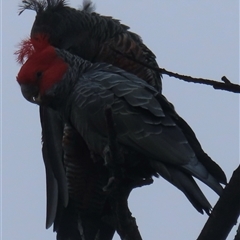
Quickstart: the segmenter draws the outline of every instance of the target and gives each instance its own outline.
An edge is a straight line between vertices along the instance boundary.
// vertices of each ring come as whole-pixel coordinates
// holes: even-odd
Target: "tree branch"
[[[197,240],[214,240],[212,239],[221,240],[225,240],[232,228],[237,222],[237,220],[240,214],[240,165],[234,172],[229,182],[225,188],[222,195],[219,199],[205,225]]]
[[[240,240],[240,225],[239,223],[238,227],[234,240]]]
[[[125,54],[115,49],[113,49],[116,53],[120,54],[128,59],[140,64],[148,68],[158,72],[162,74],[168,75],[168,76],[177,78],[184,81],[189,82],[203,84],[212,86],[215,89],[223,90],[236,93],[240,93],[240,85],[232,83],[228,78],[224,76],[220,79],[224,82],[220,82],[215,80],[200,78],[195,78],[190,76],[184,75],[183,75],[169,71],[163,68],[154,67],[151,65],[143,62],[130,55]]]

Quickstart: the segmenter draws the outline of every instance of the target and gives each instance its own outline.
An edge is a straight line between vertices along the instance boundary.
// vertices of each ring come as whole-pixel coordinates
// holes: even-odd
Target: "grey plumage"
[[[78,10],[68,6],[65,0],[44,0],[40,1],[34,0],[26,0],[21,3],[19,15],[25,10],[34,10],[37,14],[31,32],[32,39],[40,34],[47,35],[52,45],[59,48],[65,49],[72,53],[92,62],[107,62],[122,68],[137,75],[151,84],[161,91],[161,77],[159,73],[151,70],[123,56],[125,54],[133,56],[142,61],[157,67],[155,56],[143,43],[141,37],[130,31],[128,26],[121,24],[119,20],[109,17],[100,15],[94,11],[94,7],[91,1],[84,1],[82,9]],[[57,170],[64,166],[64,161],[58,151],[62,152],[61,146],[61,142],[63,135],[64,124],[56,112],[46,108],[40,107],[40,115],[42,128],[44,160],[47,174],[53,173],[54,181],[48,179],[53,179],[47,176],[47,188],[56,190],[54,192],[66,193],[64,195],[60,194],[57,198],[49,193],[47,199],[48,206],[46,228],[59,221],[53,219],[62,214],[51,215],[62,209],[57,206],[60,204],[66,205],[66,201],[69,197],[65,190],[66,184],[62,185],[67,177]],[[50,134],[60,137],[54,141],[55,137],[49,136]],[[61,180],[55,176],[62,176]]]
[[[105,62],[110,63],[134,74],[141,78],[157,89],[156,91],[148,85],[140,84],[139,79],[121,70],[102,64],[97,64],[91,67],[91,71],[81,77],[89,77],[91,83],[95,78],[100,77],[101,85],[95,85],[95,90],[99,92],[101,99],[109,100],[110,105],[114,104],[114,115],[122,118],[117,118],[120,140],[128,145],[125,156],[127,164],[127,172],[129,176],[148,177],[152,175],[156,176],[159,174],[177,187],[182,190],[198,211],[209,211],[210,205],[196,185],[189,172],[209,184],[217,193],[221,192],[221,186],[215,182],[225,182],[224,175],[221,170],[207,155],[202,149],[192,130],[187,124],[175,111],[172,105],[163,96],[158,94],[161,90],[161,76],[156,72],[128,59],[123,55],[130,55],[138,60],[153,66],[157,67],[155,56],[143,43],[141,37],[129,31],[129,27],[110,17],[102,16],[94,12],[94,8],[90,1],[85,1],[82,10],[78,10],[68,7],[65,0],[53,0],[43,1],[29,0],[22,3],[20,14],[26,9],[34,10],[37,14],[31,33],[33,38],[40,34],[46,34],[53,46],[65,49],[72,53],[92,62]],[[72,158],[63,158],[63,152],[67,150],[62,145],[63,132],[66,126],[61,114],[41,106],[40,111],[43,139],[43,154],[46,168],[48,195],[47,199],[48,207],[46,227],[51,226],[54,222],[54,228],[58,233],[58,239],[70,238],[74,240],[80,238],[76,222],[78,218],[74,213],[80,209],[73,204],[72,197],[77,190],[78,186],[72,192],[72,187],[77,185],[71,179],[75,178],[79,172],[73,171],[75,165],[70,165]],[[158,141],[157,135],[168,136],[173,136],[181,142],[174,142],[167,137],[168,143],[176,144],[169,150],[173,163],[165,163],[168,156],[165,151],[160,162],[155,160],[157,153],[153,142]],[[95,110],[104,109],[92,105],[96,100],[92,94],[93,86],[87,86],[80,91],[87,97],[78,104],[80,108],[86,104]],[[178,161],[179,154],[173,151],[178,147],[192,159],[189,163],[181,156],[182,165]],[[98,215],[97,211],[95,215],[85,215],[87,223],[91,222]],[[63,104],[66,100],[60,95],[56,103],[52,102],[53,107],[59,105],[59,99]],[[61,89],[71,89],[70,81],[66,81]],[[136,145],[136,141],[140,141],[142,145],[146,145],[146,149],[139,149]],[[96,189],[101,189],[102,179],[97,179]],[[105,123],[103,122],[99,125],[93,122],[93,126],[104,129]],[[95,200],[102,204],[105,198],[97,196]],[[197,158],[201,163],[195,171],[194,165]],[[82,157],[78,160],[91,161],[89,156]],[[102,135],[98,133],[95,138],[102,142]],[[97,233],[97,227],[102,224],[101,219],[95,225]],[[76,113],[72,118],[77,120],[80,116]],[[129,133],[128,128],[131,129],[131,138],[126,137]],[[75,140],[81,137],[77,131]],[[112,238],[112,229],[110,229],[110,236],[107,240]],[[87,209],[81,208],[79,212],[83,212]],[[72,147],[71,151],[76,152],[76,148]],[[74,146],[74,139],[69,146]],[[82,229],[90,230],[89,226]],[[102,146],[97,146],[96,152]],[[209,174],[205,175],[205,168]],[[78,198],[80,206],[82,200]],[[124,82],[119,84],[119,79]],[[110,100],[114,96],[115,101]],[[97,113],[102,117],[103,113]],[[68,191],[65,190],[68,183]],[[83,145],[81,149],[86,149]],[[147,154],[147,158],[142,156]],[[104,203],[101,208],[105,208]],[[63,55],[67,55],[64,51]]]
[[[103,152],[108,143],[107,129],[105,119],[105,107],[110,105],[112,110],[114,123],[116,124],[117,139],[122,148],[127,152],[137,152],[136,156],[143,155],[143,159],[151,170],[151,175],[155,175],[159,174],[183,191],[198,211],[210,212],[210,205],[196,184],[191,176],[196,177],[213,189],[217,194],[221,194],[222,188],[219,182],[224,183],[226,182],[225,176],[219,166],[215,163],[204,153],[199,144],[196,138],[190,143],[184,133],[192,133],[191,128],[184,122],[185,129],[180,128],[184,121],[179,117],[170,103],[154,88],[141,79],[120,69],[104,64],[95,64],[85,67],[83,60],[77,57],[72,58],[68,52],[58,50],[61,56],[64,56],[65,61],[69,61],[71,67],[65,77],[61,84],[56,85],[51,91],[57,92],[63,98],[68,100],[61,106],[55,104],[57,111],[63,111],[66,118],[79,133],[83,138],[90,150],[104,158]],[[66,90],[65,80],[70,85],[74,83],[74,88]],[[197,142],[199,146],[197,153],[194,150]],[[126,162],[132,160],[126,155]],[[208,170],[208,161],[210,166],[210,170]],[[79,65],[81,70],[79,75]],[[141,177],[150,177],[146,175]]]

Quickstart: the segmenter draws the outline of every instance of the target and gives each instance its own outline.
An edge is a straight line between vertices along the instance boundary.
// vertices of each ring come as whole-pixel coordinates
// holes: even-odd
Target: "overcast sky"
[[[223,75],[227,76],[232,82],[239,83],[239,0],[203,0],[199,1],[183,0],[95,0],[97,12],[119,19],[142,37],[144,42],[155,54],[160,66],[172,71],[192,76],[220,80]],[[19,0],[3,0],[3,27],[2,69],[1,76],[3,80],[2,100],[3,104],[3,122],[2,126],[3,136],[3,152],[2,156],[3,182],[3,240],[13,239],[22,240],[55,240],[55,235],[51,229],[45,230],[45,175],[41,152],[41,133],[39,120],[38,107],[26,101],[22,96],[19,87],[16,82],[16,76],[20,67],[16,62],[13,54],[19,41],[28,36],[35,17],[34,11],[25,11],[21,16],[17,15]],[[174,104],[177,111],[189,124],[195,132],[205,151],[223,168],[229,180],[233,171],[239,165],[239,96],[233,93],[217,90],[210,87],[197,84],[187,83],[164,75],[163,82],[163,94]],[[208,216],[199,214],[181,192],[161,178],[155,180],[153,185],[134,190],[129,200],[130,208],[137,221],[141,233],[144,240],[162,239],[175,240],[195,240],[206,221]],[[218,197],[214,192],[201,184],[203,191],[214,207]],[[77,7],[81,6],[81,1],[75,0],[69,0],[70,6]],[[227,239],[233,240],[236,228]],[[120,239],[116,235],[115,240]]]

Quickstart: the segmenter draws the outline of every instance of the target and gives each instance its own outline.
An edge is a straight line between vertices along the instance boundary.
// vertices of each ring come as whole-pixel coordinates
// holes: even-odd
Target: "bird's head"
[[[88,0],[83,1],[83,5],[82,10],[69,7],[66,0],[27,0],[21,2],[19,15],[20,14],[27,9],[34,10],[37,14],[31,30],[31,37],[35,37],[36,34],[47,34],[51,45],[59,49],[64,49],[87,60],[91,61],[95,56],[96,52],[98,48],[97,43],[99,39],[103,34],[97,34],[97,40],[93,40],[93,33],[99,32],[99,29],[97,23],[93,21],[91,13],[94,11],[94,5]]]
[[[39,36],[25,40],[21,42],[20,47],[18,51],[16,51],[17,57],[17,61],[22,64],[23,64],[17,76],[17,82],[19,83],[23,95],[27,100],[36,104],[41,104],[48,94],[54,85],[61,81],[68,68],[68,64],[57,54],[57,50],[49,44],[47,36]]]

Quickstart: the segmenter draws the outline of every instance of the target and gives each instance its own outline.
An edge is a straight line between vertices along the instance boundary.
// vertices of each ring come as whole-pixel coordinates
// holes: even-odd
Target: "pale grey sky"
[[[146,45],[156,54],[159,65],[169,70],[188,75],[219,80],[225,74],[232,82],[239,83],[239,0],[210,0],[193,1],[187,0],[177,1],[157,0],[95,0],[97,11],[103,15],[108,15],[119,19],[142,37]],[[55,236],[51,229],[45,231],[45,175],[41,152],[41,140],[38,107],[26,101],[22,96],[15,78],[20,67],[15,61],[13,54],[19,41],[28,36],[36,14],[31,11],[24,12],[21,16],[17,15],[19,0],[3,0],[3,30],[2,69],[3,89],[2,93],[3,109],[3,153],[2,157],[3,175],[3,216],[3,240],[15,239],[22,240],[32,239],[37,240],[47,239],[54,240]],[[163,93],[175,106],[178,113],[188,122],[195,132],[205,151],[223,168],[229,180],[233,171],[239,163],[239,96],[233,93],[215,90],[208,86],[188,83],[164,76],[163,81]],[[137,221],[141,233],[144,240],[160,239],[189,240],[196,239],[208,216],[199,214],[192,206],[181,192],[161,178],[155,180],[153,185],[134,190],[129,200],[130,208]],[[213,206],[218,197],[214,192],[201,184],[204,192]],[[70,6],[77,7],[81,5],[81,0],[69,0]],[[232,240],[236,230],[235,228],[227,240]]]

